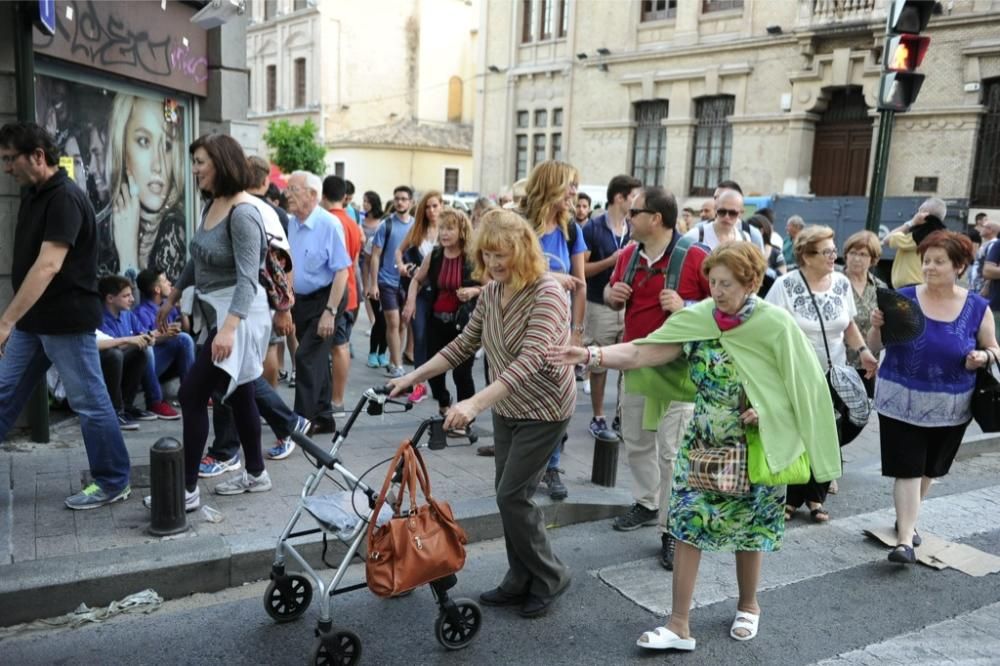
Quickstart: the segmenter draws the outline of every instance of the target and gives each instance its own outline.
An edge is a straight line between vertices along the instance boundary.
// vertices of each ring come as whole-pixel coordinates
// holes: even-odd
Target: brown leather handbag
[[[377,528],[374,520],[369,522],[367,537],[366,577],[369,589],[379,597],[392,597],[461,570],[465,561],[466,534],[456,521],[448,503],[433,499],[425,463],[418,450],[412,446],[410,441],[405,441],[398,449],[391,463],[372,516],[377,516],[387,500],[387,495],[397,468],[402,472],[398,495],[392,505],[394,517],[386,524]],[[417,487],[426,499],[426,504],[417,506]],[[403,504],[408,494],[410,507],[404,511]]]
[[[689,465],[688,484],[693,489],[725,495],[742,497],[750,494],[751,488],[748,472],[748,450],[745,437],[738,444],[727,446],[713,446],[696,439],[688,452]],[[741,415],[747,408],[746,394],[742,390],[738,410]]]

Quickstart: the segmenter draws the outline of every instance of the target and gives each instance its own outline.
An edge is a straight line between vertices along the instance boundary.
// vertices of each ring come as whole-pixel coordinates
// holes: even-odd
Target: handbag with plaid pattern
[[[735,445],[727,446],[710,446],[697,439],[688,454],[690,468],[688,478],[688,484],[693,489],[731,496],[745,496],[750,494],[750,481],[748,473],[748,451],[745,438]],[[739,413],[746,411],[746,396],[743,392],[740,399]]]

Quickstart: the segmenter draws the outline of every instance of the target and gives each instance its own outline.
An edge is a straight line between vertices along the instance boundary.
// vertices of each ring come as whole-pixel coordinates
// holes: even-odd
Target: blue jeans
[[[36,385],[43,379],[48,368],[53,364],[59,373],[65,388],[69,405],[78,414],[92,478],[106,493],[115,494],[128,485],[130,476],[130,460],[103,377],[94,333],[47,335],[28,333],[15,329],[8,340],[5,353],[0,360],[0,441],[5,439]]]
[[[156,376],[161,379],[170,370],[174,370],[172,374],[183,381],[189,370],[194,363],[195,357],[195,343],[189,334],[182,332],[174,337],[168,338],[163,342],[152,346],[155,362]]]

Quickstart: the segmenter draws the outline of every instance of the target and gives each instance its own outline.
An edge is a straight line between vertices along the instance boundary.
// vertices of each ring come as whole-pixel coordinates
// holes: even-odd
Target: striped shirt
[[[501,381],[507,388],[510,394],[492,407],[494,413],[507,418],[556,422],[570,418],[575,407],[576,391],[572,368],[568,366],[553,366],[545,361],[545,354],[553,346],[569,344],[569,315],[563,290],[553,278],[546,274],[511,297],[506,307],[501,305],[502,285],[495,281],[485,286],[470,320],[460,335],[440,352],[453,368],[472,355],[481,344],[488,358],[491,381]]]

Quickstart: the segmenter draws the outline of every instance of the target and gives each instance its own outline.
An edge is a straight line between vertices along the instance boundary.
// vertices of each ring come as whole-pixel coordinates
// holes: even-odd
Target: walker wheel
[[[322,634],[315,642],[308,663],[315,666],[352,666],[358,663],[362,652],[360,639],[355,633],[348,630],[339,630],[332,633]]]
[[[289,576],[283,576],[271,581],[266,590],[264,598],[265,610],[272,619],[279,623],[289,622],[298,619],[310,605],[312,594],[312,586],[310,581],[304,576],[296,574]]]
[[[446,612],[442,611],[435,622],[435,632],[438,642],[448,650],[459,650],[469,645],[476,636],[480,628],[482,617],[481,609],[475,601],[467,598],[461,598],[454,601],[459,617],[458,621],[453,621]]]

